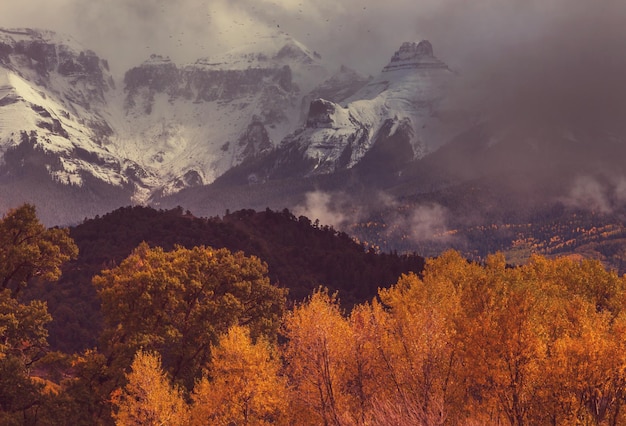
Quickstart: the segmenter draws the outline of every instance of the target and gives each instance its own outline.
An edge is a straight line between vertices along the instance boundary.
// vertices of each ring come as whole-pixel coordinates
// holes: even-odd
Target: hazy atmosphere
[[[549,424],[626,425],[626,25],[626,0],[0,0],[0,425],[260,424],[345,425],[522,425]]]
[[[5,2],[0,8],[0,25],[7,27],[38,27],[69,33],[114,63],[123,68],[135,64],[152,53],[171,55],[177,61],[192,61],[199,57],[222,51],[256,35],[279,29],[288,33],[333,60],[344,62],[366,73],[375,73],[382,67],[401,42],[429,38],[433,43],[437,54],[454,67],[497,58],[505,54],[524,51],[536,59],[546,55],[571,54],[579,50],[581,59],[590,50],[605,52],[626,38],[622,26],[626,8],[622,2],[610,0],[599,3],[558,0],[501,2],[493,0],[470,2],[459,0],[393,0],[389,2],[370,0],[343,0],[339,2],[324,0],[313,2],[293,0],[184,0],[173,2],[162,0],[111,0],[103,3],[83,0],[26,0],[21,2]]]
[[[198,58],[222,52],[256,36],[278,30],[286,32],[320,53],[334,65],[345,64],[367,74],[377,74],[403,41],[431,39],[437,56],[473,83],[472,103],[477,90],[482,107],[488,96],[492,110],[529,120],[597,118],[599,110],[604,121],[623,111],[626,90],[621,82],[626,69],[626,57],[620,53],[626,43],[626,31],[622,30],[626,17],[626,4],[615,0],[599,2],[555,0],[502,2],[491,0],[472,2],[457,0],[394,0],[382,3],[374,0],[317,1],[269,0],[184,0],[173,2],[162,0],[112,0],[105,2],[78,0],[27,0],[20,2],[5,2],[0,8],[0,25],[6,27],[36,27],[68,33],[109,61],[115,73],[119,74],[140,63],[152,53],[168,55],[178,63],[192,62]]]

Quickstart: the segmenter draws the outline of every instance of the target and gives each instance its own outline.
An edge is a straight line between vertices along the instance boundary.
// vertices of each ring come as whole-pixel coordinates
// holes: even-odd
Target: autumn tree
[[[538,316],[542,325],[542,333],[546,341],[546,362],[542,369],[543,385],[537,395],[540,403],[533,417],[541,421],[559,424],[575,422],[616,425],[624,422],[622,405],[626,394],[626,317],[625,313],[626,279],[604,268],[600,262],[593,260],[575,261],[568,258],[546,259],[535,255],[521,270],[525,281],[533,283],[544,302]]]
[[[195,385],[193,394],[192,424],[203,425],[208,423],[218,425],[236,424],[241,425],[256,425],[285,424],[287,417],[287,388],[285,379],[279,374],[281,363],[269,342],[262,337],[253,342],[247,328],[243,326],[232,326],[226,334],[221,336],[218,345],[212,349],[212,359],[208,367],[208,377],[204,377]]]
[[[31,374],[33,363],[42,357],[47,346],[47,331],[44,326],[52,319],[47,311],[45,303],[38,301],[33,301],[28,304],[22,304],[12,297],[9,289],[0,291],[0,413],[4,413],[3,423],[9,423],[9,418],[30,418],[35,415],[37,407],[43,403],[42,391],[44,385],[33,380]]]
[[[32,301],[27,304],[23,304],[12,298],[10,290],[2,290],[0,294],[0,358],[11,356],[20,359],[25,366],[29,366],[36,360],[42,356],[47,344],[47,331],[45,326],[51,319],[44,302],[38,301]]]
[[[379,299],[355,308],[349,318],[350,330],[334,350],[347,355],[334,380],[335,398],[345,402],[342,412],[351,412],[350,421],[357,424],[462,424],[466,423],[523,425],[530,424],[619,424],[625,420],[621,409],[626,389],[625,299],[626,279],[604,269],[598,262],[533,257],[527,265],[511,269],[500,254],[489,256],[484,264],[469,262],[452,250],[428,261],[422,276],[404,274],[392,288],[379,290]],[[311,370],[308,380],[314,382],[316,375]]]
[[[169,253],[159,248],[150,248],[144,242],[116,268],[104,271],[93,279],[102,300],[102,310],[105,320],[105,328],[101,341],[110,365],[117,370],[127,368],[135,352],[140,349],[155,351],[162,355],[164,368],[176,382],[183,383],[189,390],[210,359],[211,345],[217,343],[219,335],[226,332],[230,326],[237,324],[248,326],[253,339],[263,335],[271,339],[275,337],[285,303],[285,290],[270,284],[266,265],[257,258],[244,256],[242,252],[232,253],[225,249],[215,250],[208,247],[197,247],[190,249],[179,247]]]
[[[14,298],[26,284],[33,278],[38,278],[48,281],[54,281],[58,279],[61,273],[60,266],[65,262],[77,256],[78,250],[70,236],[68,229],[53,228],[47,229],[37,218],[34,206],[26,204],[18,208],[10,210],[0,221],[0,289],[9,289]]]
[[[483,265],[467,262],[456,252],[448,252],[428,263],[423,279],[430,292],[441,292],[437,288],[452,288],[452,297],[446,297],[439,306],[431,305],[427,311],[439,311],[436,316],[446,312],[457,312],[448,317],[449,342],[455,354],[456,366],[447,377],[450,397],[445,404],[449,422],[507,423],[512,425],[585,423],[590,424],[619,424],[623,420],[620,408],[624,397],[626,365],[624,355],[624,323],[625,279],[605,270],[598,261],[579,262],[569,259],[546,259],[536,255],[524,266],[513,268],[507,266],[502,255],[491,255]],[[449,301],[456,298],[459,302],[453,311],[448,311]],[[410,317],[419,320],[419,310]],[[388,291],[382,291],[381,300]]]
[[[454,322],[459,312],[459,298],[457,290],[448,280],[441,280],[427,272],[432,265],[427,264],[424,281],[414,274],[403,275],[392,288],[379,290],[380,303],[374,301],[370,309],[373,332],[371,338],[374,343],[371,356],[375,361],[379,386],[373,394],[373,414],[376,424],[391,421],[429,425],[438,425],[446,422],[457,369],[458,356],[454,341],[455,335]]]
[[[113,416],[117,425],[129,426],[133,425],[142,426],[157,426],[161,425],[180,426],[187,424],[188,418],[188,407],[184,400],[180,389],[171,385],[169,379],[162,369],[159,354],[138,351],[134,358],[130,372],[126,375],[127,383],[124,388],[115,392],[112,399],[116,409]]]
[[[545,363],[546,347],[542,332],[543,319],[537,316],[542,301],[532,284],[520,279],[519,270],[507,268],[503,256],[491,256],[475,277],[475,284],[466,286],[461,300],[465,309],[464,316],[458,323],[459,352],[464,366],[463,374],[474,415],[485,414],[483,421],[507,420],[511,425],[528,424],[531,410],[536,401],[535,396],[541,384],[542,367]]]
[[[283,351],[287,364],[286,369],[293,388],[293,408],[297,413],[296,423],[308,423],[330,425],[338,425],[345,424],[349,416],[350,400],[352,396],[348,390],[350,349],[352,340],[347,320],[342,314],[336,295],[330,295],[327,290],[318,290],[304,303],[296,307],[285,316],[283,333],[288,341]]]
[[[77,255],[77,249],[66,229],[46,229],[39,221],[32,205],[24,205],[7,213],[0,221],[0,421],[7,424],[18,419],[24,422],[36,422],[38,408],[44,403],[44,381],[32,376],[33,366],[47,351],[47,331],[45,327],[51,320],[45,303],[37,300],[25,304],[20,302],[17,298],[21,290],[33,279],[51,281],[59,279],[61,264]]]

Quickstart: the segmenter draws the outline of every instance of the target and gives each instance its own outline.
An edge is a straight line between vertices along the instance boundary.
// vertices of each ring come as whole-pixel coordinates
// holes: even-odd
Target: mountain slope
[[[7,194],[0,202],[2,211],[23,200],[51,207],[42,209],[42,219],[49,223],[65,223],[85,217],[52,213],[63,206],[55,204],[55,199],[66,201],[80,193],[88,193],[97,199],[102,190],[118,194],[101,201],[110,209],[130,202],[145,202],[152,196],[172,193],[184,188],[209,183],[232,166],[272,148],[301,122],[307,105],[303,100],[308,92],[330,75],[321,57],[285,34],[262,38],[219,57],[201,59],[192,64],[179,66],[157,55],[126,73],[123,83],[116,85],[108,69],[108,63],[69,37],[48,31],[25,29],[0,29],[0,194]],[[349,96],[355,89],[353,78],[335,81],[335,88]],[[91,209],[78,209],[91,215],[104,212],[95,206]],[[21,194],[11,194],[11,186],[22,188]],[[80,204],[89,200],[79,195],[75,201]]]
[[[0,192],[10,193],[10,184],[25,188],[22,200],[47,205],[51,199],[74,205],[94,199],[103,206],[109,202],[155,203],[186,188],[202,187],[224,176],[218,186],[224,182],[247,185],[271,180],[323,175],[351,169],[358,170],[361,178],[375,182],[381,173],[391,176],[408,163],[442,146],[464,126],[447,118],[446,89],[455,76],[434,54],[430,42],[404,43],[377,77],[367,78],[344,66],[331,76],[320,56],[284,33],[259,39],[227,53],[180,66],[157,54],[125,73],[123,84],[115,84],[105,61],[70,38],[47,31],[22,30],[0,30],[0,153],[4,161],[0,173]],[[83,218],[82,212],[101,214],[103,208],[79,209],[81,216],[46,214],[63,208],[55,201],[41,213],[45,222],[75,221]],[[49,194],[39,190],[49,185],[46,175],[54,184]],[[6,197],[8,208],[19,196]],[[104,192],[109,193],[101,203],[98,197]]]
[[[217,177],[246,158],[252,157],[272,148],[300,123],[302,97],[329,74],[319,56],[285,34],[277,34],[227,53],[221,57],[200,59],[195,63],[179,67],[167,59],[156,56],[126,73],[124,83],[125,87],[124,110],[115,127],[121,129],[118,143],[120,152],[142,164],[154,175],[154,179],[144,182],[149,191],[162,187],[161,193],[172,193],[184,187],[210,183]]]
[[[351,169],[367,158],[376,158],[374,169],[398,170],[403,164],[435,151],[464,129],[465,121],[452,119],[451,108],[446,102],[447,90],[456,75],[441,61],[434,56],[432,45],[426,40],[419,43],[404,43],[378,76],[374,77],[352,95],[344,99],[319,98],[312,101],[305,126],[284,139],[280,146],[265,159],[257,159],[224,176],[223,181],[243,182],[253,174],[257,180],[279,179],[289,177],[303,177],[333,173],[340,170]]]

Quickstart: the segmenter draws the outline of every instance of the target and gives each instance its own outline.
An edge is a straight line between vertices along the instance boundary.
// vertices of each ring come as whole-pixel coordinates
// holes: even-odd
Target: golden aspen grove
[[[0,418],[1,424],[58,425],[398,425],[614,425],[626,424],[626,285],[626,278],[605,269],[599,261],[533,256],[524,266],[510,267],[501,253],[489,256],[483,263],[470,262],[454,250],[428,260],[423,272],[402,274],[394,285],[380,289],[373,300],[343,308],[339,295],[321,286],[303,301],[288,304],[285,289],[269,282],[267,265],[254,256],[203,246],[190,249],[177,246],[169,251],[142,243],[122,262],[102,271],[92,279],[101,301],[104,326],[98,346],[73,355],[47,350],[46,324],[52,319],[43,301],[22,301],[18,290],[39,276],[56,280],[58,266],[76,255],[76,249],[63,230],[45,231],[28,206],[12,211],[0,224],[5,265],[30,265],[3,279],[7,286],[0,294]],[[31,248],[14,243],[29,229],[36,235]],[[13,260],[26,256],[28,263]]]

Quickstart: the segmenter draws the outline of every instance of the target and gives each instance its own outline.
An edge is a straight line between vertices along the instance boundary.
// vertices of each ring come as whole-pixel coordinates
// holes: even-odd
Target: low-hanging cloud
[[[386,234],[389,239],[404,239],[417,246],[437,244],[444,244],[452,242],[452,238],[448,232],[448,210],[440,204],[434,203],[426,203],[408,206],[404,208],[397,208],[397,201],[393,201],[396,205],[391,208],[386,220],[388,221]]]
[[[435,204],[419,205],[412,211],[409,220],[409,226],[410,234],[414,241],[419,242],[434,240],[441,240],[446,238],[447,224],[446,218],[447,214],[446,210],[441,205]]]
[[[366,199],[355,197],[342,192],[334,192],[314,191],[306,194],[304,202],[293,209],[293,213],[297,216],[303,215],[314,221],[318,219],[321,225],[328,225],[339,230],[344,230],[360,222],[372,220],[372,216],[379,216],[383,214],[385,223],[381,230],[385,229],[380,236],[392,240],[405,239],[411,244],[420,245],[444,244],[453,242],[453,238],[448,231],[448,210],[440,204],[434,203],[425,203],[414,205],[401,203],[392,196],[384,192],[373,193]]]
[[[315,191],[305,194],[305,203],[295,207],[293,212],[297,216],[305,216],[314,221],[318,220],[320,224],[331,226],[337,229],[341,229],[348,217],[344,212],[342,208],[334,203],[332,194],[320,191]]]
[[[622,175],[612,176],[613,175],[597,176],[584,175],[576,178],[572,183],[567,195],[560,200],[565,206],[605,214],[610,214],[623,211],[626,206],[626,176]]]
[[[581,176],[575,180],[569,193],[562,201],[566,206],[581,209],[588,210],[600,213],[610,213],[613,208],[609,196],[610,189],[604,184],[600,182],[595,178],[590,176]]]

